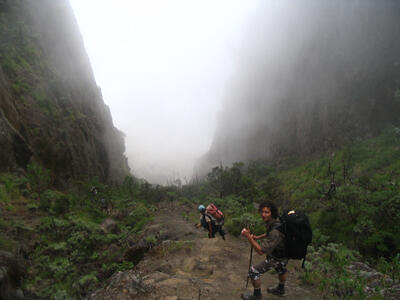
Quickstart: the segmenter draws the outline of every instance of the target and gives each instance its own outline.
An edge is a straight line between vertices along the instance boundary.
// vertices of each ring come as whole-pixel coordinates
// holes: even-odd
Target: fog
[[[388,124],[399,124],[400,83],[400,2],[391,0],[380,1],[368,0],[321,0],[315,1],[309,0],[271,1],[261,3],[249,24],[237,56],[236,72],[227,85],[215,135],[211,148],[198,165],[201,174],[220,163],[228,165],[236,161],[247,161],[257,159],[272,159],[276,162],[287,156],[302,155],[308,157],[318,152],[336,148],[357,137],[371,134]]]
[[[246,24],[257,6],[258,1],[226,0],[191,1],[187,0],[154,1],[140,1],[70,0],[73,9],[78,22],[97,82],[101,89],[105,103],[110,107],[114,123],[126,136],[126,155],[133,173],[154,183],[164,183],[169,180],[179,177],[183,179],[191,176],[194,162],[209,149],[215,130],[217,113],[220,109],[226,83],[231,78],[235,68],[235,52],[239,48]]]
[[[191,1],[187,0],[159,1],[117,1],[71,0],[97,82],[102,89],[104,100],[110,107],[115,125],[126,134],[126,154],[134,174],[155,183],[165,183],[176,178],[187,179],[191,177],[194,164],[206,171],[217,164],[285,156],[301,153],[306,155],[336,147],[347,139],[362,135],[397,120],[399,100],[392,95],[397,95],[400,45],[400,21],[399,2],[394,0],[375,1],[371,0],[261,0],[257,1],[227,0]]]

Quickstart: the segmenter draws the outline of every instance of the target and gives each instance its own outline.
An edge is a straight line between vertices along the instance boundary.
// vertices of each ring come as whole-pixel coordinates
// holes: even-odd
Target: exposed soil
[[[206,232],[201,228],[196,228],[195,223],[199,220],[193,217],[193,212],[197,208],[185,206],[177,206],[171,207],[170,203],[160,205],[157,215],[152,223],[146,228],[146,234],[160,234],[164,240],[162,244],[156,247],[146,254],[144,258],[135,268],[135,272],[143,278],[143,282],[148,288],[148,292],[144,295],[136,295],[134,299],[162,299],[166,300],[179,299],[241,299],[240,294],[246,291],[246,277],[249,263],[250,247],[247,241],[243,238],[237,238],[227,233],[225,241],[219,236],[213,239],[208,238]],[[297,277],[301,270],[299,261],[289,261],[289,274],[286,286],[286,299],[319,299],[317,291],[313,291],[307,287],[302,287]],[[280,299],[265,292],[267,287],[276,285],[278,281],[277,274],[273,271],[262,275],[262,287],[263,299]],[[253,251],[253,264],[261,262],[264,258]],[[251,281],[249,281],[248,291],[252,291]],[[192,218],[186,217],[192,213]]]

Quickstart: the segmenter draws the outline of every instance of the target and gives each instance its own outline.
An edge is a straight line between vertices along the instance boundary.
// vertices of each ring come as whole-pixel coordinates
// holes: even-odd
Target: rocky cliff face
[[[120,181],[129,171],[126,159],[123,154],[125,152],[123,134],[114,127],[109,109],[103,102],[101,91],[96,84],[77,24],[68,0],[0,0],[0,171],[10,171],[23,170],[31,162],[41,163],[53,172],[57,183],[62,183],[71,178],[80,178],[90,176],[99,176],[102,180],[113,181]]]
[[[320,152],[336,148],[356,138],[378,133],[384,126],[400,124],[400,4],[395,1],[376,2],[372,1],[325,1],[282,1],[278,3],[266,1],[259,9],[244,41],[244,46],[239,56],[237,72],[228,87],[223,110],[220,114],[214,140],[210,149],[199,164],[199,168],[203,170],[220,163],[229,164],[236,161],[248,161],[254,159],[270,159],[276,161],[289,156],[309,157]]]

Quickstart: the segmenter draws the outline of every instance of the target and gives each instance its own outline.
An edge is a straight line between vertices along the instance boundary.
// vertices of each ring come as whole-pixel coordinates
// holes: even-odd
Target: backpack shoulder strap
[[[215,218],[210,214],[206,213],[204,216],[205,219],[206,215],[211,221],[213,224],[215,222]]]
[[[282,233],[284,233],[283,231],[284,227],[282,223],[279,221],[275,221],[277,222],[272,223],[268,229],[267,232],[268,235],[272,230],[276,229],[278,230]]]

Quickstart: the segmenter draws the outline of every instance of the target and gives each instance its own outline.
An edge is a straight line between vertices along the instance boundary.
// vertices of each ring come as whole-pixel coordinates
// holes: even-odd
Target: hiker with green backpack
[[[303,258],[303,267],[308,244],[311,242],[312,234],[307,216],[303,212],[289,211],[284,212],[278,219],[278,210],[274,203],[266,200],[259,205],[259,211],[263,220],[266,224],[266,233],[257,236],[251,233],[249,229],[243,228],[241,234],[247,238],[252,248],[260,255],[266,255],[266,260],[254,266],[250,265],[248,275],[252,282],[254,289],[253,293],[248,293],[242,294],[242,299],[253,300],[258,300],[262,298],[261,291],[261,284],[260,275],[273,268],[278,272],[279,283],[277,287],[271,287],[267,289],[268,292],[278,296],[284,296],[285,292],[285,284],[287,276],[287,271],[286,266],[290,257],[297,259]],[[256,242],[260,239],[260,243]]]

